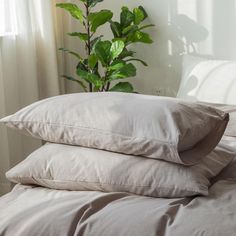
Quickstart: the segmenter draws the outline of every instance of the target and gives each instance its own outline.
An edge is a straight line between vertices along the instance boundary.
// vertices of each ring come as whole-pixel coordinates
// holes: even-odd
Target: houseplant
[[[136,68],[132,63],[132,61],[140,61],[144,66],[148,65],[143,61],[135,57],[135,52],[129,49],[131,44],[138,43],[143,43],[150,44],[153,42],[149,34],[144,32],[144,29],[154,26],[155,25],[149,24],[143,25],[143,23],[148,16],[145,10],[142,6],[135,8],[131,11],[128,7],[122,7],[119,22],[112,20],[113,14],[110,10],[104,9],[97,12],[93,11],[95,6],[104,0],[78,0],[83,4],[84,8],[83,10],[79,5],[70,3],[59,3],[57,6],[69,12],[71,16],[80,22],[83,27],[84,31],[68,33],[69,36],[77,38],[84,43],[86,51],[86,56],[84,59],[79,53],[63,48],[59,49],[65,52],[69,53],[78,59],[78,63],[76,67],[77,78],[65,75],[63,76],[67,79],[76,82],[87,92],[110,91],[133,92],[133,87],[131,83],[127,82],[118,82],[116,81],[136,76]],[[113,34],[113,40],[103,40],[103,35],[97,35],[97,29],[104,24],[109,24]]]

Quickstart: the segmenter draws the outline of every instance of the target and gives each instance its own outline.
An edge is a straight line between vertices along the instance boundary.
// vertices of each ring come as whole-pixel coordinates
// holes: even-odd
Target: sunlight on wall
[[[212,0],[191,0],[187,1],[183,0],[178,0],[177,7],[177,14],[183,18],[178,23],[180,24],[187,34],[182,39],[186,46],[186,53],[194,53],[212,55],[213,53],[213,35],[212,37],[213,25],[212,23],[213,19],[213,13],[212,15],[213,4]]]
[[[213,1],[215,0],[210,0],[204,1],[206,0],[203,0],[199,1],[198,11],[198,15],[197,19],[198,23],[205,27],[208,32],[208,36],[205,41],[199,43],[198,47],[199,51],[200,54],[204,54],[213,55],[213,12]]]
[[[196,21],[197,21],[197,1],[200,1],[198,0],[177,0],[177,14],[183,14],[187,16]]]

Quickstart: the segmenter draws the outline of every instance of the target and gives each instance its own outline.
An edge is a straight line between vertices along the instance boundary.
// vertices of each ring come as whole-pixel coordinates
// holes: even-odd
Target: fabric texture
[[[211,104],[211,106],[213,106],[229,114],[230,119],[229,120],[229,124],[228,122],[227,127],[224,133],[225,136],[236,137],[236,105],[227,105],[215,104]]]
[[[2,119],[1,121],[11,128],[15,128],[33,136],[51,142],[69,144],[101,149],[128,154],[143,156],[156,159],[163,159],[167,161],[188,165],[195,164],[203,157],[212,151],[220,140],[223,134],[228,121],[228,114],[213,108],[196,104],[184,102],[178,99],[152,96],[110,92],[112,93],[83,93],[64,95],[51,98],[37,102],[8,117]]]
[[[91,190],[95,191],[114,192],[127,192],[140,195],[155,197],[184,197],[196,195],[208,195],[209,179],[216,175],[232,160],[236,153],[229,151],[222,146],[218,146],[215,150],[205,158],[197,165],[190,167],[163,161],[115,153],[88,148],[58,144],[47,144],[34,152],[25,160],[7,172],[6,175],[9,180],[16,183],[27,184],[34,184],[55,189],[83,191]]]
[[[236,183],[232,181],[219,181],[210,188],[208,196],[189,198],[179,198],[171,199],[143,197],[121,193],[109,193],[78,191],[69,191],[55,190],[37,187],[17,185],[12,192],[0,199],[0,234],[8,236],[14,235],[21,236],[56,236],[74,235],[87,236],[109,236],[113,235],[120,236],[134,235],[143,236],[197,236],[201,235],[214,236],[231,236],[235,235],[236,229],[235,221],[236,209]]]
[[[214,182],[222,180],[231,180],[236,181],[236,156],[230,163],[230,164],[225,167],[220,173],[220,174],[216,176],[217,177],[213,179],[213,183]],[[221,142],[223,145],[227,145],[233,152],[236,152],[236,137],[234,137],[224,136],[221,141]]]

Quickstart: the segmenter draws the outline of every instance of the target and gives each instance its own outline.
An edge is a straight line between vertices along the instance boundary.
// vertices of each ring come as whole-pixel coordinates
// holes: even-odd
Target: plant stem
[[[90,23],[88,19],[89,13],[89,8],[88,4],[89,3],[85,4],[86,10],[86,26],[88,37],[87,44],[86,42],[87,52],[87,56],[89,57],[91,53],[91,34],[90,27]],[[93,90],[92,84],[90,82],[89,84],[89,91],[92,92]]]
[[[106,91],[109,91],[110,87],[110,82],[108,82],[106,87]]]
[[[107,81],[108,74],[108,70],[106,70],[104,78],[104,82],[105,82],[103,87],[102,90],[103,91],[108,91],[110,87],[110,83],[111,82]]]

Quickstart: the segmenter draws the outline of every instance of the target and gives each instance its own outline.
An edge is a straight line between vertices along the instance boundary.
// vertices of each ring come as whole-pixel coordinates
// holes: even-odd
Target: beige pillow
[[[217,144],[223,134],[228,121],[228,115],[223,112],[213,108],[197,104],[185,102],[177,99],[134,94],[118,93],[78,93],[49,98],[35,103],[21,110],[15,114],[0,120],[10,127],[22,130],[26,133],[30,134],[35,137],[51,142],[69,144],[107,150],[127,154],[143,156],[156,159],[163,159],[172,162],[189,165],[197,163],[201,158],[211,152]]]
[[[225,180],[231,180],[236,181],[236,155],[235,158],[231,161],[229,165],[228,165],[221,171],[219,175],[216,176],[213,181],[216,182],[216,181]],[[232,151],[236,152],[236,137],[234,137],[224,136],[221,141],[223,143],[228,146],[232,149]]]
[[[216,107],[221,110],[225,112],[229,113],[230,118],[229,121],[229,122],[225,131],[224,135],[234,137],[236,137],[236,105],[217,105]]]
[[[236,137],[236,105],[231,105],[219,104],[209,103],[201,102],[197,102],[200,104],[211,106],[223,111],[224,112],[229,114],[229,121],[227,125],[226,129],[224,133],[225,136]]]
[[[81,147],[58,144],[47,144],[33,153],[25,160],[6,173],[6,177],[12,182],[26,184],[34,184],[55,189],[79,191],[83,190],[87,191],[91,190],[109,192],[125,192],[154,197],[183,197],[201,194],[206,196],[208,193],[209,179],[219,173],[232,159],[235,154],[228,152],[223,147],[219,147],[205,158],[197,165],[189,167],[173,163],[157,160],[115,153],[99,150]]]

